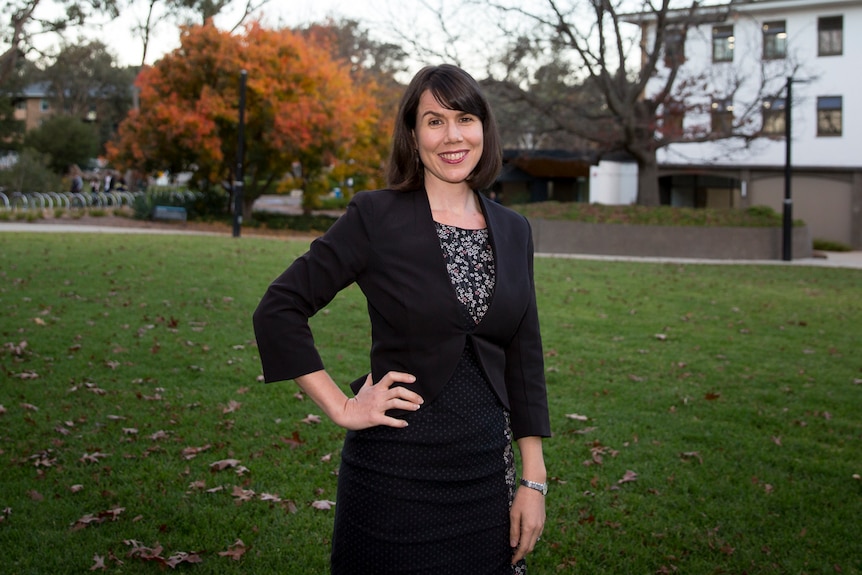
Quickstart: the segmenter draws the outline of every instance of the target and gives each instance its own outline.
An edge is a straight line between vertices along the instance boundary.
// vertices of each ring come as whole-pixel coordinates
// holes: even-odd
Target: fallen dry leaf
[[[588,421],[588,416],[572,413],[570,414],[565,414],[565,417],[571,419],[579,421]]]
[[[210,444],[207,444],[201,447],[187,447],[182,450],[182,455],[184,459],[189,460],[194,458],[200,453],[210,449]]]
[[[321,423],[321,417],[317,415],[312,414],[308,414],[303,420],[300,420],[304,423],[309,424],[317,424]]]
[[[697,459],[700,464],[703,464],[703,460],[700,454],[696,450],[691,452],[684,452],[679,455],[683,459]]]
[[[239,486],[234,486],[232,491],[232,495],[235,499],[237,503],[245,502],[250,501],[255,497],[256,493],[252,490],[246,490]]]
[[[227,551],[223,551],[218,553],[219,556],[223,556],[228,557],[235,561],[239,561],[248,549],[245,545],[241,539],[237,539],[234,544],[230,545]]]
[[[637,473],[631,470],[627,470],[624,475],[617,483],[621,484],[629,482],[633,482],[637,480]]]
[[[280,437],[281,441],[288,445],[292,448],[296,448],[300,446],[306,442],[301,439],[298,432],[294,431],[291,438]]]
[[[232,468],[237,466],[240,462],[240,460],[234,459],[224,459],[210,464],[210,469],[213,471],[221,471],[228,468]]]
[[[80,462],[85,463],[98,463],[99,459],[105,458],[111,455],[98,452],[93,453],[84,453],[82,457],[79,460]]]
[[[105,564],[105,558],[94,553],[93,559],[94,565],[90,567],[89,571],[102,570],[106,570],[107,568]]]
[[[330,510],[335,505],[335,501],[323,500],[318,500],[311,503],[312,507],[319,510]]]

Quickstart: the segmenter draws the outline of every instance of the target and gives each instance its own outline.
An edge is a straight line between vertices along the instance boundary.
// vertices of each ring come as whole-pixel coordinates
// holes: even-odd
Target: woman
[[[333,422],[347,429],[339,474],[331,564],[332,574],[526,574],[525,555],[533,550],[545,523],[546,474],[541,439],[550,435],[540,335],[533,282],[531,232],[526,219],[477,193],[493,184],[501,165],[501,148],[493,115],[475,80],[457,66],[426,67],[415,76],[401,100],[387,173],[389,189],[356,194],[344,215],[270,286],[253,317],[266,382],[294,379]],[[355,396],[350,399],[325,371],[308,326],[308,318],[331,301],[338,291],[356,281],[367,299],[372,331],[371,372],[350,384]],[[516,485],[512,439],[520,451],[521,483]]]

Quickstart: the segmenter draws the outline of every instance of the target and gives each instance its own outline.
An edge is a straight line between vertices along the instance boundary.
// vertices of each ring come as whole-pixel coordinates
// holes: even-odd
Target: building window
[[[727,99],[712,100],[711,109],[711,133],[724,136],[731,135],[733,128],[733,107],[732,100]]]
[[[818,19],[818,56],[824,56],[841,55],[843,52],[843,16],[835,16],[831,17],[822,17]]]
[[[838,136],[842,135],[842,96],[817,97],[817,135],[823,137]]]
[[[786,57],[787,37],[785,21],[774,21],[770,22],[765,22],[762,27],[763,33],[763,59],[780,59]]]
[[[733,26],[715,26],[712,30],[712,56],[713,62],[733,62],[735,40],[733,30]]]
[[[40,102],[40,108],[41,112],[46,112],[50,110],[50,104],[49,100],[43,98]]]
[[[763,101],[762,108],[762,133],[766,135],[783,135],[785,132],[785,108],[786,104],[784,98],[768,98]]]
[[[683,103],[675,100],[669,100],[663,107],[663,112],[661,118],[661,133],[665,139],[679,139],[683,134],[683,127],[685,112]]]
[[[685,31],[681,28],[670,28],[666,30],[665,47],[665,56],[664,60],[665,66],[670,68],[677,67],[684,63],[685,59]]]

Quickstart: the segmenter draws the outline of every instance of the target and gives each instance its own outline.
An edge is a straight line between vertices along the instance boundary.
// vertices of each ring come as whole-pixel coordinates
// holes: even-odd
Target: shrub
[[[194,192],[187,190],[160,188],[136,196],[133,205],[135,219],[151,219],[154,207],[159,205],[166,206],[182,207],[186,209],[188,219],[192,220],[210,217],[223,217],[227,211],[227,194],[223,192]]]
[[[813,248],[816,250],[838,252],[846,252],[853,251],[851,247],[840,242],[819,238],[813,238]]]
[[[275,230],[314,231],[325,232],[337,218],[331,216],[323,215],[285,214],[266,212],[255,212],[254,217],[255,224],[259,223],[265,225],[266,228]]]
[[[738,227],[777,227],[782,225],[782,216],[767,206],[755,206],[745,210],[735,209],[691,208],[664,206],[651,207],[635,205],[607,205],[570,202],[546,201],[509,206],[529,218],[577,221],[591,223],[649,225],[662,226],[715,226]],[[802,221],[796,220],[793,225],[802,225]]]

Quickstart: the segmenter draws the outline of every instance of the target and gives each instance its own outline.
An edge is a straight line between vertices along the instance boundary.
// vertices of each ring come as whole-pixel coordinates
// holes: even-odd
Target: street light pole
[[[242,220],[243,202],[244,175],[243,170],[244,146],[245,107],[247,76],[247,70],[242,70],[240,76],[239,105],[238,137],[235,178],[233,187],[234,193],[233,237],[240,237]]]
[[[792,89],[793,77],[787,77],[786,84],[786,96],[784,113],[785,125],[785,141],[786,145],[785,154],[784,181],[783,226],[783,240],[782,259],[785,261],[792,261],[792,222],[791,169],[791,147],[792,131],[791,127],[792,115]]]

